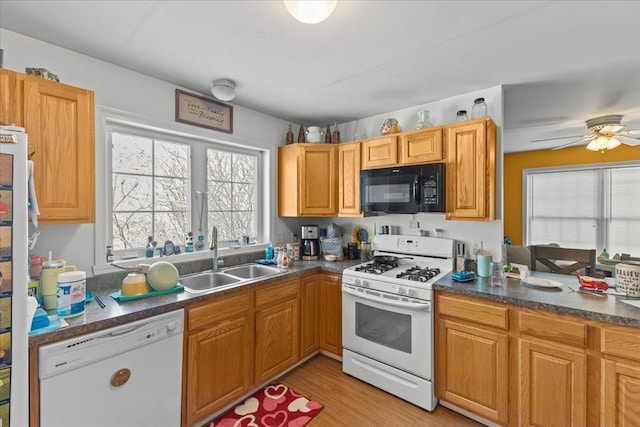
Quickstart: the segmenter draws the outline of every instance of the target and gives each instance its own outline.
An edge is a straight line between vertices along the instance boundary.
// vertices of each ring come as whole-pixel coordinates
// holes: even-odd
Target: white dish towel
[[[33,176],[34,172],[34,164],[33,160],[28,160],[27,164],[28,180],[28,196],[29,210],[31,215],[31,219],[34,226],[38,229],[38,215],[40,214],[39,210],[35,191],[34,178]]]

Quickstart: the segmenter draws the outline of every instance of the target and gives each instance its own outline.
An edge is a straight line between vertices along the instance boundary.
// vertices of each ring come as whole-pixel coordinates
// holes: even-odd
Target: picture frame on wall
[[[233,106],[229,105],[201,96],[176,89],[175,96],[175,121],[179,122],[211,129],[232,134],[233,132]]]

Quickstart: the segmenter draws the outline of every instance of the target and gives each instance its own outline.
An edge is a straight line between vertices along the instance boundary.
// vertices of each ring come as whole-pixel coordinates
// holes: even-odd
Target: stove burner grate
[[[416,266],[410,268],[403,272],[398,274],[396,277],[414,281],[426,282],[441,273],[439,268],[431,268],[427,267],[423,268]]]
[[[381,274],[392,269],[397,267],[399,263],[380,262],[374,261],[369,263],[355,267],[355,271],[373,274]]]

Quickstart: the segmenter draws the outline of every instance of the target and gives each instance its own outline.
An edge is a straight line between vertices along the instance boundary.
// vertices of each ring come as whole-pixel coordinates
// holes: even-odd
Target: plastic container
[[[265,260],[268,261],[268,262],[273,260],[274,256],[274,249],[271,242],[269,242],[266,244],[265,251]]]
[[[84,313],[86,300],[86,272],[82,271],[72,271],[58,274],[57,279],[57,306],[56,313],[59,318],[72,317],[77,316]]]
[[[474,119],[482,118],[487,116],[487,106],[485,102],[484,98],[477,98],[475,100],[471,110],[471,118]]]

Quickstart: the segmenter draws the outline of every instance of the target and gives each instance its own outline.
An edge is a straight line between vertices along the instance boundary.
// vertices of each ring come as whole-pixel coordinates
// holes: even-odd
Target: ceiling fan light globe
[[[621,143],[618,139],[614,137],[610,137],[608,141],[607,149],[611,150],[621,145]]]
[[[283,0],[286,8],[291,15],[297,20],[303,23],[310,24],[315,24],[323,21],[329,17],[335,8],[338,0]]]

